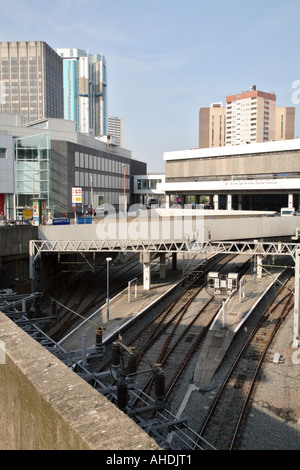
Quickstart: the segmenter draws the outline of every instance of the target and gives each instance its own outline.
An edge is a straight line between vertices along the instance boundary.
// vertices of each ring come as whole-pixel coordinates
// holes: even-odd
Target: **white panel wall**
[[[14,159],[13,144],[13,140],[12,136],[4,135],[0,135],[0,148],[6,148],[6,158],[0,158],[0,194],[14,194]]]

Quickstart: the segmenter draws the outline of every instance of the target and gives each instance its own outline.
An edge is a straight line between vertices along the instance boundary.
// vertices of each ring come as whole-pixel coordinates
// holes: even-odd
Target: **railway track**
[[[282,287],[262,316],[259,322],[253,330],[246,341],[224,380],[208,412],[199,432],[199,435],[219,450],[233,450],[238,444],[238,439],[241,432],[243,423],[251,404],[251,400],[259,375],[260,369],[267,354],[273,339],[285,318],[293,307],[293,284],[294,280],[291,276]]]
[[[206,291],[206,274],[212,270],[233,270],[235,255],[224,255],[209,262],[203,269],[202,274],[196,277],[193,282],[182,291],[178,295],[170,304],[147,322],[140,331],[133,335],[127,334],[126,346],[132,348],[135,352],[137,367],[146,368],[149,372],[144,375],[139,375],[140,392],[141,396],[148,395],[150,399],[155,394],[154,385],[157,368],[163,369],[166,386],[164,401],[169,399],[186,367],[206,333],[220,308],[220,303]],[[249,259],[235,268],[245,272],[249,266]],[[101,370],[105,370],[109,365],[108,361]],[[138,401],[138,397],[133,402],[134,407]]]
[[[206,285],[202,283],[201,286],[193,286],[182,295],[178,301],[173,302],[164,314],[163,318],[159,318],[149,335],[149,331],[143,333],[147,338],[143,345],[139,347],[140,336],[134,342],[130,342],[130,345],[136,345],[137,352],[138,364],[143,358],[148,363],[155,364],[163,370],[165,378],[165,390],[164,401],[169,400],[189,361],[198,349],[220,308],[220,303],[206,291]],[[153,392],[153,386],[155,382],[155,376],[156,372],[155,370],[141,386],[141,390],[150,397]],[[233,257],[226,257],[222,262],[221,271],[228,263],[233,261]],[[248,262],[239,265],[239,270],[245,270]],[[211,268],[211,266],[205,270],[205,275]]]
[[[80,278],[73,288],[70,288],[68,295],[62,302],[72,310],[77,312],[83,317],[87,317],[90,313],[92,309],[106,302],[106,276],[101,280],[101,275],[106,269],[106,265],[101,267],[92,278],[86,275]],[[57,312],[59,319],[55,325],[50,325],[44,329],[46,333],[50,335],[55,341],[59,341],[64,335],[74,328],[79,321],[81,321],[79,317],[59,306],[57,306]],[[110,277],[113,281],[115,277],[115,287],[110,293],[112,297],[128,286],[124,278],[126,274],[139,267],[139,260],[134,259],[123,265],[118,267],[117,271],[112,270]],[[97,289],[94,288],[97,284]]]

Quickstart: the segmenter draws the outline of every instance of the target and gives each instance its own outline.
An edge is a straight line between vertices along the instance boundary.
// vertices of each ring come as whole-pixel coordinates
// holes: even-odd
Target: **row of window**
[[[117,176],[105,174],[92,174],[87,172],[83,172],[75,171],[75,186],[81,187],[96,188],[112,189],[119,190],[124,190],[124,178],[120,176]],[[125,178],[125,190],[129,192],[130,186],[130,182],[129,178]]]
[[[98,171],[102,171],[112,173],[124,174],[124,169],[123,165],[125,165],[125,175],[130,176],[130,168],[129,164],[124,164],[121,162],[110,159],[92,155],[86,154],[79,152],[75,152],[75,167]]]
[[[93,205],[94,208],[104,203],[106,204],[117,205],[120,203],[120,193],[111,191],[93,191],[93,193],[92,194],[90,190],[86,190],[82,191],[82,205],[86,206],[89,205]]]
[[[137,182],[137,189],[140,190],[149,190],[156,189],[157,184],[162,182],[162,180],[160,179],[138,179]]]

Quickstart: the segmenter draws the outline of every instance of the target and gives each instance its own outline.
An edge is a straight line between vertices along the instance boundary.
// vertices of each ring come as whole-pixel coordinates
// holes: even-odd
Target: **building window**
[[[6,159],[6,148],[0,148],[0,158]]]
[[[162,180],[160,179],[146,179],[140,180],[141,179],[137,180],[137,189],[140,190],[151,190],[156,189],[157,184],[162,182]]]

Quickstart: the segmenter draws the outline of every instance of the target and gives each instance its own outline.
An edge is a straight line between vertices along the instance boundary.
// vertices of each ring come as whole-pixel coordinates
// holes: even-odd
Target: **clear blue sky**
[[[248,0],[208,1],[194,0],[85,0],[0,0],[0,41],[43,40],[54,49],[60,47],[73,47],[88,50],[92,53],[101,53],[106,57],[108,68],[108,113],[126,118],[126,147],[132,151],[133,158],[147,162],[149,172],[164,171],[163,152],[198,147],[198,115],[200,107],[210,106],[212,101],[225,101],[226,95],[238,93],[255,85],[262,91],[276,91],[278,106],[296,106],[296,124],[295,137],[300,136],[300,129],[298,117],[300,104],[294,105],[292,98],[293,93],[292,82],[300,80],[299,59],[300,35],[299,30],[300,0]]]

